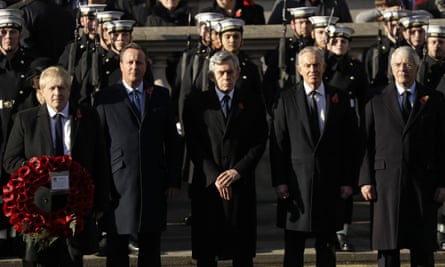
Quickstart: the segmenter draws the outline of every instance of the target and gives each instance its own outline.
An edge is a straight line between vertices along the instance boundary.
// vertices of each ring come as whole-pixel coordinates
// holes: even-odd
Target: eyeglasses
[[[394,63],[390,65],[394,68],[395,68],[399,69],[403,67],[404,68],[408,70],[411,70],[415,68],[416,66],[416,65],[409,63]]]

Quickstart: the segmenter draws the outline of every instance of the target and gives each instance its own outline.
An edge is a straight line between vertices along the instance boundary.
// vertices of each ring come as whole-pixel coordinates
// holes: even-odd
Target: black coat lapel
[[[390,84],[385,88],[383,92],[384,96],[383,98],[385,104],[389,111],[388,117],[389,116],[394,116],[403,128],[405,125],[404,119],[402,113],[398,99],[398,93],[395,84]]]
[[[298,114],[302,114],[301,118],[303,122],[303,126],[305,130],[307,137],[307,138],[313,145],[315,148],[316,143],[314,143],[311,132],[311,129],[309,119],[310,115],[309,113],[309,109],[307,101],[307,97],[302,83],[299,83],[296,88],[295,98],[296,105],[298,110],[297,111]]]
[[[54,149],[53,140],[51,130],[50,119],[48,111],[46,105],[42,105],[39,110],[39,112],[37,116],[37,125],[39,125],[39,129],[42,141],[45,146],[43,155],[44,154],[51,155],[54,155]]]

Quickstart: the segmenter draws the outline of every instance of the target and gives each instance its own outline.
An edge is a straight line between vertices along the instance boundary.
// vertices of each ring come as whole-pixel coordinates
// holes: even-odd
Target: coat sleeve
[[[211,146],[210,141],[204,133],[206,132],[206,128],[202,120],[202,109],[199,102],[199,93],[193,93],[185,100],[183,116],[186,144],[188,153],[189,153],[194,166],[198,173],[202,173],[205,177],[205,186],[209,186],[214,183],[214,182],[221,171],[210,154],[206,152],[205,148]]]
[[[290,176],[289,169],[291,165],[290,152],[290,143],[288,130],[285,111],[285,105],[284,101],[281,96],[278,101],[277,105],[274,111],[273,121],[270,136],[270,156],[272,176],[272,184],[274,187],[281,184],[288,184],[289,174]]]
[[[255,169],[264,152],[268,133],[268,129],[267,124],[265,107],[260,95],[254,95],[252,94],[249,98],[251,99],[251,103],[256,106],[256,111],[254,117],[249,119],[250,120],[249,125],[251,125],[253,134],[249,137],[249,147],[244,156],[232,167],[239,172],[241,178],[250,176],[246,174],[251,174]]]
[[[375,143],[375,139],[373,111],[373,104],[372,100],[366,104],[365,108],[364,125],[365,125],[364,130],[365,134],[364,135],[364,154],[363,159],[361,164],[359,180],[359,187],[363,185],[370,184],[374,184],[374,159]]]
[[[6,172],[10,174],[16,171],[18,168],[26,163],[24,143],[24,130],[25,128],[23,122],[23,118],[19,112],[16,118],[11,131],[6,145],[4,157],[3,166],[5,168]]]

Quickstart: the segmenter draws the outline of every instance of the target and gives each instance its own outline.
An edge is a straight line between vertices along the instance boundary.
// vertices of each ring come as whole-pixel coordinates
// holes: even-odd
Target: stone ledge
[[[359,251],[355,252],[337,252],[337,266],[375,266],[376,262],[377,254],[375,251]],[[167,252],[162,255],[162,266],[167,267],[191,267],[196,265],[195,261],[191,258],[191,251],[180,251],[176,252]],[[254,260],[255,266],[260,267],[260,266],[269,267],[281,266],[283,257],[283,250],[274,250],[267,253],[258,253]],[[92,255],[85,256],[84,267],[100,267],[105,266],[105,258]],[[0,259],[0,267],[21,267],[21,259]],[[315,250],[311,248],[305,250],[305,266],[313,266],[315,263]],[[445,267],[445,252],[437,252],[435,255],[436,266],[441,267]],[[401,260],[403,266],[408,266],[409,260],[409,254],[408,250],[401,250]],[[135,255],[130,256],[131,266],[137,266],[137,259]],[[221,261],[219,267],[230,266],[230,261]]]

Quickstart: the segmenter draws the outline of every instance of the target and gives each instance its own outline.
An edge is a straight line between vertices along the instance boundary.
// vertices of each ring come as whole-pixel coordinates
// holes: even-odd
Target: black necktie
[[[402,93],[402,98],[403,96],[402,103],[402,114],[405,122],[407,122],[411,111],[411,105],[410,98],[411,92],[406,90],[406,91]]]
[[[315,90],[310,93],[311,102],[310,109],[310,118],[311,130],[312,136],[314,143],[317,143],[320,136],[319,116],[316,98],[317,92]]]
[[[141,116],[141,108],[140,103],[139,92],[136,90],[135,90],[130,94],[131,96],[131,100],[133,108],[139,119]]]
[[[63,115],[61,114],[57,114],[54,116],[55,120],[55,155],[59,156],[60,155],[64,155],[63,134],[62,123]]]
[[[230,112],[230,96],[228,95],[224,95],[223,99],[222,99],[223,101],[222,106],[222,110],[226,119],[227,119],[228,115]]]

